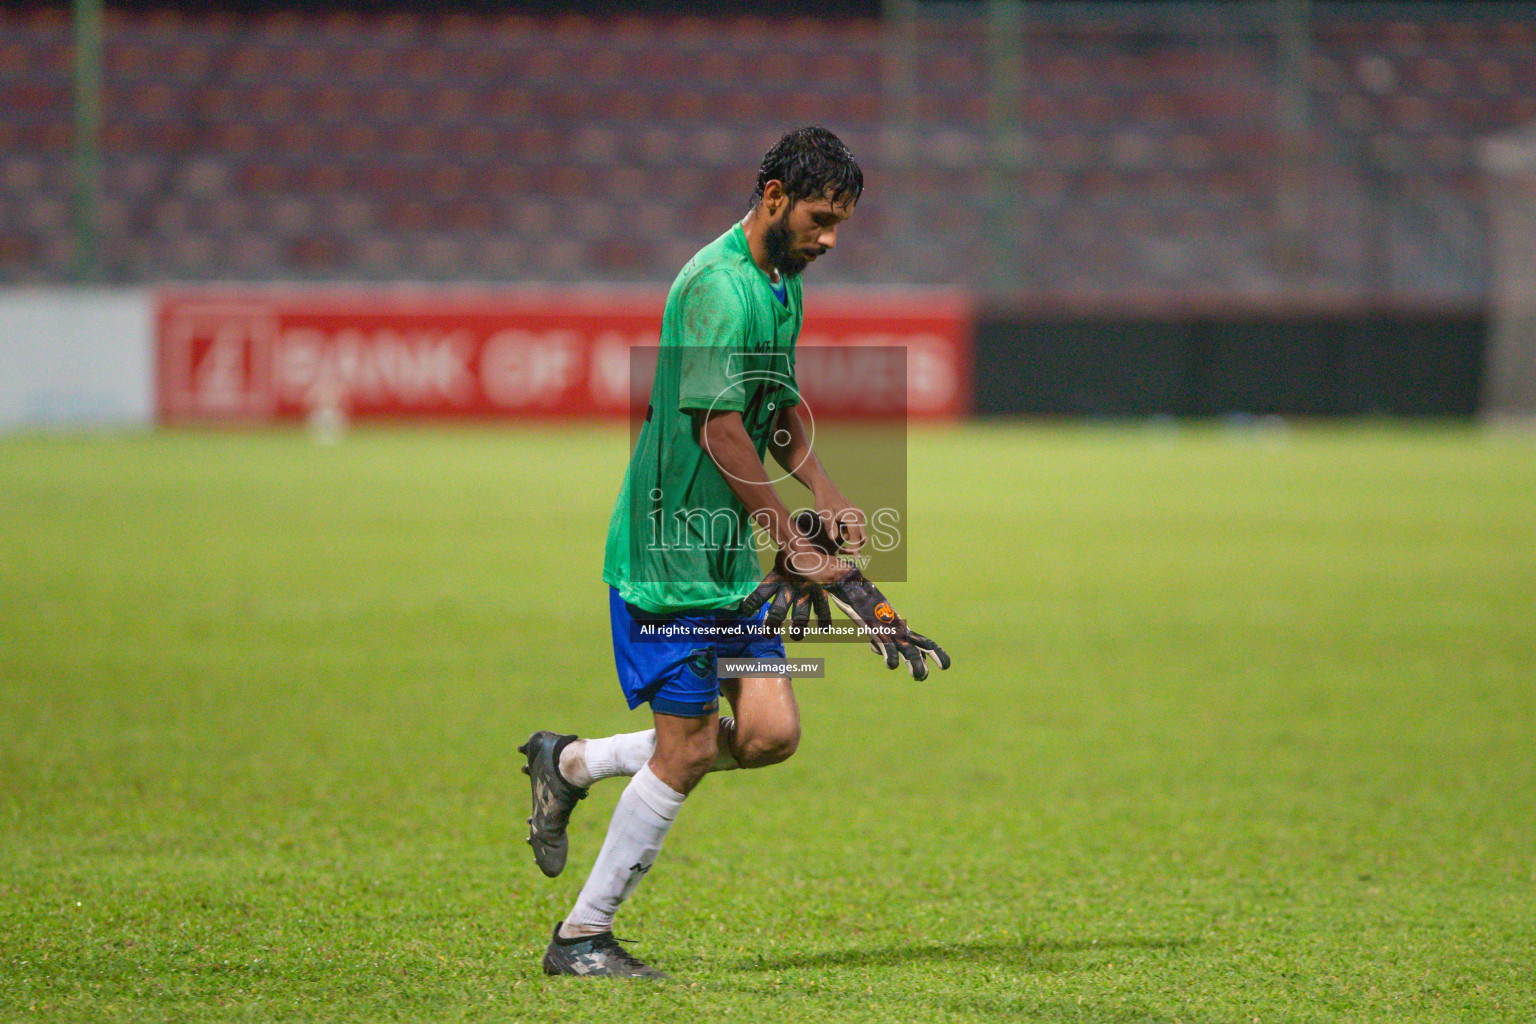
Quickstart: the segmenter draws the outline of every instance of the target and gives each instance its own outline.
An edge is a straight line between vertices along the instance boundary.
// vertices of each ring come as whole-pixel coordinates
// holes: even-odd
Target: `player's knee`
[[[781,763],[791,757],[797,749],[800,738],[800,729],[797,722],[766,730],[760,731],[746,737],[742,745],[742,767],[755,768]]]

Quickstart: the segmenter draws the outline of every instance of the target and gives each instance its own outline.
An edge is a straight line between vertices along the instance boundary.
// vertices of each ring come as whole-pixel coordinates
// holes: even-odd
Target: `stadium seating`
[[[1536,25],[1511,7],[1467,4],[1465,19],[1322,17],[1314,27],[1309,75],[1310,129],[1289,137],[1276,120],[1282,81],[1275,39],[1249,25],[1161,28],[1083,5],[1024,26],[1010,77],[993,75],[996,51],[979,16],[924,19],[908,54],[877,21],[751,18],[419,15],[111,13],[106,31],[99,235],[101,270],[107,281],[382,279],[665,282],[688,254],[744,212],[757,159],[784,126],[821,121],[843,134],[864,162],[870,187],[841,257],[816,268],[824,281],[956,284],[1007,297],[1275,295],[1321,287],[1377,297],[1477,298],[1486,286],[1474,159],[1477,138],[1536,118]],[[76,274],[71,25],[59,10],[0,11],[0,283],[58,283]],[[1287,257],[1281,197],[1289,188],[1301,197],[1303,258]]]

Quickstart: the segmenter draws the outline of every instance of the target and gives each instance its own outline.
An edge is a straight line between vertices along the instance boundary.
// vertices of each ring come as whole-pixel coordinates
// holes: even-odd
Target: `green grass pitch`
[[[822,646],[830,678],[800,686],[806,738],[786,765],[710,778],[692,799],[618,928],[637,953],[681,978],[663,986],[543,978],[537,958],[591,863],[621,782],[606,782],[577,810],[568,874],[546,881],[522,843],[528,793],[513,748],[541,726],[596,734],[646,727],[617,696],[598,567],[627,437],[606,429],[360,430],[329,448],[296,431],[0,437],[0,1021],[660,1021],[1527,1022],[1536,1012],[1536,444],[1468,429],[1376,426],[1257,431],[1006,425],[917,432],[910,439],[911,581],[889,588],[897,607],[954,653],[954,670],[919,686],[855,646]]]

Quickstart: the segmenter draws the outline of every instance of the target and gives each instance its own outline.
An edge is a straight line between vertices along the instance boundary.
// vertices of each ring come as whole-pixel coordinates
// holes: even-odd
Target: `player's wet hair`
[[[759,169],[756,186],[751,200],[754,205],[761,200],[767,181],[779,180],[790,203],[829,197],[837,204],[851,206],[859,200],[863,186],[862,170],[844,143],[832,132],[820,126],[806,126],[786,134],[765,155]]]

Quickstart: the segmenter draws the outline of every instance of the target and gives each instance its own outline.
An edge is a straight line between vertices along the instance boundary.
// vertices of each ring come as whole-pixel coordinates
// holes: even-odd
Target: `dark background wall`
[[[127,10],[177,10],[190,13],[227,11],[258,13],[279,10],[411,11],[425,15],[470,12],[482,13],[509,12],[544,14],[578,13],[598,16],[622,11],[650,14],[690,13],[725,17],[747,14],[768,17],[798,14],[820,16],[843,14],[873,18],[882,14],[882,0],[734,0],[728,4],[715,0],[554,0],[323,0],[106,0],[107,8]],[[0,9],[67,8],[70,0],[0,0]],[[987,0],[939,0],[947,7],[983,7]],[[1161,3],[1165,0],[1112,0],[1111,7]],[[1082,0],[1031,0],[1034,5],[1080,4]],[[1237,4],[1246,0],[1213,0]],[[1375,0],[1385,4],[1395,0]],[[922,6],[930,0],[917,0]]]
[[[1484,361],[1486,317],[1472,310],[1414,312],[1355,311],[1288,315],[1271,313],[1143,316],[1046,315],[1000,311],[984,312],[977,325],[975,403],[980,415],[1024,414],[1103,417],[1260,415],[1313,416],[1472,416],[1477,409]]]
[[[382,12],[409,12],[428,17],[455,14],[497,14],[508,13],[542,15],[578,14],[600,16],[621,13],[654,14],[689,14],[722,17],[749,15],[764,17],[788,16],[837,16],[879,17],[881,10],[880,0],[739,0],[724,5],[717,0],[669,0],[665,4],[640,0],[605,0],[601,2],[562,2],[558,0],[445,0],[439,3],[420,0],[104,0],[107,10],[136,11],[177,11],[187,14],[220,13],[259,14],[280,11],[303,13],[322,11],[369,13]],[[45,8],[69,9],[70,0],[0,0],[0,9],[21,10]]]

